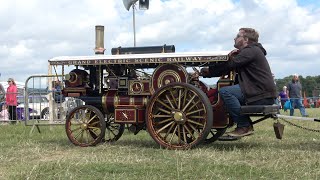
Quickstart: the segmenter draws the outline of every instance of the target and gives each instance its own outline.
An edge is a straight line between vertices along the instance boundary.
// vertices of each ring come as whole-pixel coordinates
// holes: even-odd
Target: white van
[[[45,116],[47,116],[49,112],[49,101],[46,96],[42,95],[30,95],[28,98],[28,107],[34,110],[30,115],[31,118],[38,118],[45,119]],[[24,107],[24,96],[17,96],[18,106],[19,107]]]

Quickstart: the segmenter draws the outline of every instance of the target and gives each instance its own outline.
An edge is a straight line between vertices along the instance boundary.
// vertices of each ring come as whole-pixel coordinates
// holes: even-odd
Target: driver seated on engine
[[[242,105],[273,105],[277,96],[276,88],[268,62],[265,56],[266,55],[266,51],[260,43],[258,43],[259,34],[255,29],[249,28],[241,28],[234,39],[234,47],[238,49],[232,51],[229,55],[229,60],[224,63],[218,63],[207,68],[201,68],[200,75],[204,77],[218,77],[226,74],[232,70],[235,70],[238,75],[238,80],[239,84],[220,88],[219,93],[231,118],[237,125],[234,131],[227,133],[228,136],[237,137],[241,137],[253,134],[254,130],[249,115],[241,114],[240,109]]]

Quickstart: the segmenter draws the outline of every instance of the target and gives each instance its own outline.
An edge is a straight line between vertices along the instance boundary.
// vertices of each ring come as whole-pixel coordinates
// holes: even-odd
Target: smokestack
[[[96,25],[95,28],[95,46],[96,46],[94,50],[95,52],[95,54],[104,54],[105,49],[104,48],[104,26],[98,25]]]

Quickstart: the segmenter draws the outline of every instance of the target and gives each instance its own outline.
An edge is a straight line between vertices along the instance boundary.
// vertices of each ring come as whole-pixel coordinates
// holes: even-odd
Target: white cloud
[[[20,41],[17,45],[11,48],[10,48],[9,52],[11,57],[14,58],[24,58],[28,57],[27,58],[32,55],[33,51],[32,49],[28,48],[25,41]]]
[[[320,65],[319,52],[320,37],[319,28],[320,11],[319,4],[306,4],[306,1],[302,7],[296,0],[241,0],[237,1],[231,0],[150,0],[150,9],[145,11],[136,10],[136,37],[138,46],[172,44],[176,45],[176,51],[219,51],[224,50],[228,51],[233,49],[233,38],[240,27],[255,27],[260,33],[260,41],[268,51],[268,58],[273,72],[280,78],[295,73],[305,76],[310,75],[318,75],[317,67]],[[0,0],[0,21],[1,25],[0,54],[1,61],[0,66],[1,80],[14,76],[20,81],[24,81],[29,76],[33,74],[47,74],[47,60],[55,56],[70,55],[92,55],[95,41],[94,25],[105,25],[105,42],[106,54],[110,54],[110,48],[120,46],[124,47],[133,45],[132,10],[128,11],[124,8],[121,0],[86,0],[72,1],[60,0],[52,1],[30,0]]]
[[[298,41],[307,43],[308,44],[319,44],[320,39],[320,35],[319,31],[320,27],[320,22],[313,22],[313,23],[309,25],[309,26],[306,30],[306,31],[299,32],[297,38]]]

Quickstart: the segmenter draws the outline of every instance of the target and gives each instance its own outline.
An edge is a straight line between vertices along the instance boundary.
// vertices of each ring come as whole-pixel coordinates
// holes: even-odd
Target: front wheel
[[[157,90],[151,98],[146,111],[146,123],[148,131],[154,140],[163,147],[170,149],[189,149],[201,143],[207,136],[211,129],[213,121],[213,116],[212,107],[206,95],[198,88],[192,85],[183,83],[172,83]]]
[[[105,134],[106,124],[104,117],[100,110],[93,106],[89,105],[82,105],[84,106],[79,106],[73,109],[68,116],[66,120],[66,133],[69,139],[73,144],[84,147],[89,146],[93,146],[101,142],[102,138],[104,138]]]

